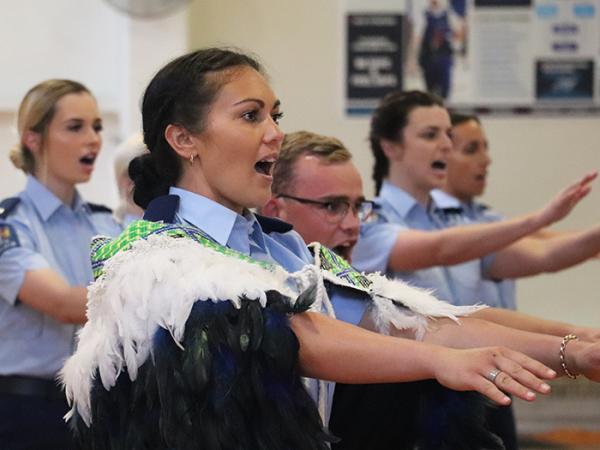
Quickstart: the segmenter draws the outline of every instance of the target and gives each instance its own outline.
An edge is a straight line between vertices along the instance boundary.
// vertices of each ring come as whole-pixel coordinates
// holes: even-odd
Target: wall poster
[[[346,110],[348,114],[368,112],[382,95],[394,89],[421,89],[434,92],[446,99],[448,106],[459,109],[481,112],[520,113],[600,113],[600,0],[408,0],[396,2],[392,8],[389,1],[381,10],[369,0],[348,0],[345,16],[346,48]]]

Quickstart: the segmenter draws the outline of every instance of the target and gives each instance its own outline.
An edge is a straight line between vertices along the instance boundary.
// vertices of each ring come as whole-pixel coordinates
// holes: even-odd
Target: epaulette
[[[92,213],[101,213],[99,212],[106,213],[112,213],[112,209],[100,204],[96,204],[88,202],[87,205],[90,209]]]
[[[0,219],[5,219],[14,209],[20,202],[20,198],[18,197],[10,197],[12,198],[7,198],[1,201],[0,204]]]
[[[274,232],[279,233],[285,233],[293,230],[293,225],[278,219],[270,217],[263,216],[256,214],[256,218],[260,225],[263,231],[267,234]]]
[[[436,208],[436,211],[443,213],[441,214],[450,215],[458,215],[463,213],[463,209],[460,207],[447,207],[443,208]]]
[[[179,206],[180,200],[179,196],[175,195],[163,195],[154,199],[148,204],[143,217],[144,220],[156,222],[159,221],[163,221],[167,223],[173,223]]]

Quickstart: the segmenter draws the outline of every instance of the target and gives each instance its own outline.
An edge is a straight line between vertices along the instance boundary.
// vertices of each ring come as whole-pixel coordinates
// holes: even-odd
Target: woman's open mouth
[[[83,164],[87,166],[93,166],[96,158],[98,156],[95,154],[89,154],[84,156],[79,160],[81,164]]]
[[[254,167],[255,167],[255,171],[263,175],[268,176],[272,176],[273,168],[275,163],[275,159],[266,159],[257,162]]]
[[[431,163],[431,168],[435,170],[445,170],[447,165],[448,164],[444,161],[440,160],[436,160]]]

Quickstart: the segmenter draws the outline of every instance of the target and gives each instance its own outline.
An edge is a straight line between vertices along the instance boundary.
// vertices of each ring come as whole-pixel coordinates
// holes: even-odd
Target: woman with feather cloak
[[[79,335],[78,349],[63,368],[62,378],[72,409],[68,417],[83,449],[326,449],[333,438],[325,429],[321,418],[327,416],[331,390],[325,382],[305,386],[300,376],[350,383],[375,383],[435,379],[442,385],[458,391],[476,391],[503,405],[511,402],[505,393],[529,400],[550,389],[542,380],[554,377],[555,371],[520,353],[501,347],[462,350],[376,334],[328,317],[338,301],[349,305],[346,322],[359,322],[367,295],[381,311],[379,327],[413,328],[418,338],[426,329],[428,317],[449,317],[455,319],[479,307],[457,307],[438,301],[427,293],[375,276],[364,276],[326,251],[317,258],[344,270],[321,270],[299,236],[286,223],[257,216],[248,210],[262,205],[270,198],[271,171],[284,137],[278,126],[280,105],[255,60],[234,50],[204,49],[177,58],[159,71],[146,90],[142,104],[144,140],[151,153],[136,158],[130,166],[136,203],[147,210],[143,220],[132,223],[116,240],[97,238],[92,245],[92,263],[96,280],[88,294],[88,322]],[[329,300],[324,282],[341,286]]]

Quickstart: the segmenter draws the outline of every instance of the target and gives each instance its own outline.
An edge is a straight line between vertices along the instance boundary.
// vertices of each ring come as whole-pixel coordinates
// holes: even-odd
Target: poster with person
[[[368,112],[372,109],[360,91],[352,88],[352,70],[385,73],[386,78],[371,76],[372,80],[379,80],[378,94],[399,88],[428,90],[444,98],[451,107],[479,112],[522,113],[600,113],[600,74],[598,68],[600,60],[600,0],[409,0],[394,3],[388,2],[382,7],[367,1],[351,0],[346,11],[347,113]],[[356,26],[356,17],[376,16],[378,12],[388,18],[379,23],[373,22],[368,30]],[[366,62],[352,55],[364,43],[369,42],[368,48],[373,52],[368,71]],[[348,106],[362,105],[354,109]]]

